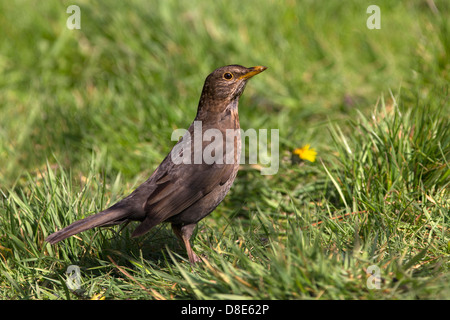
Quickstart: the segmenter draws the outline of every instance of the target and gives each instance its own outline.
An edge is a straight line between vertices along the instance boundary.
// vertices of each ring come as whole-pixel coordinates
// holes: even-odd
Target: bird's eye
[[[231,73],[224,73],[223,78],[227,80],[231,80],[233,78],[233,74]]]

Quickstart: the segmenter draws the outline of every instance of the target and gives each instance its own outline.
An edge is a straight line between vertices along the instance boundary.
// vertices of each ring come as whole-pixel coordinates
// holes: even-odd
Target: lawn
[[[450,299],[450,198],[450,103],[450,2],[443,0],[387,1],[209,1],[48,1],[0,1],[0,238],[0,299],[435,299]],[[89,230],[52,246],[44,241],[48,235],[74,221],[97,212],[125,196],[148,177],[176,143],[170,139],[174,129],[187,128],[195,116],[198,100],[205,77],[216,68],[227,64],[263,65],[269,68],[249,82],[239,104],[240,123],[244,130],[276,129],[279,135],[279,170],[273,175],[261,175],[261,164],[243,164],[229,195],[212,214],[200,222],[193,240],[194,249],[206,262],[191,267],[184,249],[167,225],[158,226],[143,237],[130,238],[135,225]],[[380,29],[369,29],[367,8],[374,3],[380,8]],[[67,8],[75,3],[80,9],[80,29],[69,29]],[[309,145],[318,153],[314,162],[302,159],[293,150]]]

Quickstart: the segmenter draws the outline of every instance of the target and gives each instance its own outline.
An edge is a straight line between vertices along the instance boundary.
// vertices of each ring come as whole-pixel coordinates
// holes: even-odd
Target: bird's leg
[[[196,224],[182,225],[172,224],[172,229],[176,236],[181,240],[182,240],[186,248],[187,253],[189,258],[189,260],[192,265],[198,262],[201,262],[201,260],[193,251],[191,247],[190,240],[191,237],[196,226]]]

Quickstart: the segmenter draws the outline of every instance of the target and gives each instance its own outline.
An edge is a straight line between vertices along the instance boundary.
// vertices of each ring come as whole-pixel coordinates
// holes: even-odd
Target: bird
[[[240,128],[238,112],[238,102],[249,79],[267,69],[265,66],[245,67],[238,65],[228,65],[216,69],[206,77],[200,97],[196,117],[185,133],[148,179],[127,196],[105,210],[77,221],[64,228],[49,235],[46,240],[49,244],[54,244],[78,233],[97,227],[109,226],[136,221],[141,222],[132,233],[132,237],[141,236],[160,223],[170,223],[174,234],[184,243],[190,264],[195,264],[202,261],[193,251],[190,240],[198,222],[212,212],[223,200],[233,184],[239,168],[241,148]],[[232,132],[232,139],[228,138],[228,132]]]

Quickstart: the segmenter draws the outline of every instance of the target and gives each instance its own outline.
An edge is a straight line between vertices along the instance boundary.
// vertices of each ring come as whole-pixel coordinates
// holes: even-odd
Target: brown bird
[[[196,117],[184,136],[178,142],[150,177],[129,195],[109,208],[96,214],[75,222],[47,237],[46,241],[53,244],[80,232],[96,227],[115,225],[130,221],[142,221],[133,232],[133,237],[142,235],[161,222],[170,222],[175,235],[184,242],[191,264],[201,261],[193,251],[190,244],[190,239],[197,223],[215,209],[227,194],[238,172],[241,148],[240,127],[238,113],[238,102],[248,80],[255,75],[265,70],[264,65],[248,68],[238,65],[229,65],[215,70],[206,78],[199,103]]]

